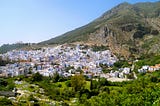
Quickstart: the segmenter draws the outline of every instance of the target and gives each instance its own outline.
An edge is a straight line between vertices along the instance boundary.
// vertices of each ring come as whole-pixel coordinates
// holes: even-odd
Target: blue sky
[[[8,43],[14,43],[18,41],[29,42],[38,42],[49,39],[62,34],[68,31],[72,30],[76,28],[84,25],[92,21],[100,16],[105,12],[115,6],[125,1],[131,3],[141,2],[145,2],[150,1],[150,2],[159,1],[157,0],[0,0],[0,45]]]

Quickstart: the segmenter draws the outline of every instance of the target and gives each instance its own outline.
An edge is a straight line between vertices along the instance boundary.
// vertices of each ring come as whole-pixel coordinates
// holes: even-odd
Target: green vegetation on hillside
[[[157,71],[153,73],[146,73],[145,75],[138,74],[139,78],[135,80],[126,82],[112,82],[108,81],[104,78],[96,79],[98,80],[92,79],[84,79],[83,76],[79,75],[74,76],[70,78],[56,77],[42,77],[41,76],[42,80],[39,80],[40,75],[36,74],[29,78],[21,77],[21,80],[27,80],[25,81],[32,83],[30,84],[35,84],[39,86],[44,89],[45,93],[43,94],[47,96],[51,99],[57,101],[63,101],[63,104],[67,105],[72,104],[72,105],[85,106],[99,106],[106,105],[104,106],[113,105],[130,105],[134,106],[155,105],[160,105],[160,77],[160,72],[158,71]],[[36,77],[34,76],[39,76],[35,78],[38,80],[31,81]],[[29,99],[33,100],[35,99],[33,96]],[[58,78],[57,82],[53,82],[57,80],[53,78]],[[40,101],[35,100],[38,101],[35,103],[40,103],[41,105]]]
[[[12,91],[15,86],[14,81],[14,79],[12,78],[0,78],[0,91]]]
[[[110,49],[106,46],[103,45],[99,46],[95,45],[91,47],[93,51],[97,52],[95,51],[102,51]]]
[[[39,43],[42,44],[59,44],[70,43],[78,41],[84,41],[88,40],[89,36],[88,35],[93,32],[97,30],[99,28],[95,28],[95,25],[99,24],[97,23],[99,22],[94,22],[92,23],[91,23],[85,26],[83,26],[72,31],[66,33],[62,35],[46,41]]]
[[[102,91],[97,95],[99,96],[94,96],[89,99],[88,99],[81,105],[84,106],[95,106],[93,105],[100,106],[104,105],[107,106],[114,106],[118,105],[119,106],[123,105],[130,106],[134,106],[155,105],[157,106],[160,105],[160,83],[154,83],[150,81],[150,78],[145,78],[145,76],[141,78],[140,78],[137,80],[130,82],[129,82],[125,84],[120,83],[118,83],[123,85],[119,86],[118,85],[112,86],[105,86],[109,89],[105,89],[108,91]],[[160,75],[159,71],[157,74]]]
[[[10,102],[12,101],[6,98],[0,98],[0,106],[13,106],[12,102]]]
[[[1,78],[0,81],[0,91],[8,91],[12,90],[15,86],[20,90],[27,93],[22,95],[17,98],[19,102],[18,103],[12,102],[6,98],[0,98],[0,105],[15,105],[17,106],[22,105],[33,104],[42,106],[46,104],[47,104],[46,100],[53,101],[57,101],[55,102],[59,105],[66,106],[70,105],[83,106],[102,106],[102,105],[106,106],[111,105],[116,106],[116,105],[120,106],[125,105],[140,106],[149,105],[149,106],[153,105],[157,106],[160,105],[160,71],[156,71],[152,73],[149,73],[137,74],[138,78],[134,80],[121,82],[111,82],[104,78],[95,78],[87,79],[89,78],[82,76],[84,75],[77,75],[70,77],[66,78],[61,76],[57,73],[52,77],[45,77],[41,75],[38,73],[36,73],[29,77],[25,76],[20,76],[13,78]],[[155,56],[151,56],[143,55],[145,56],[141,57],[139,61],[134,63],[135,64],[135,68],[140,68],[144,65],[154,65],[158,63],[160,63],[160,57],[159,55]],[[114,68],[117,68],[130,66],[127,61],[122,60],[114,64]],[[16,86],[13,82],[15,81],[21,81],[22,84],[16,84]],[[34,100],[34,103],[29,102]],[[39,89],[44,89],[42,90]]]
[[[0,54],[5,53],[8,51],[15,50],[16,49],[20,49],[24,47],[27,47],[28,45],[28,43],[24,44],[5,44],[0,47]]]
[[[63,77],[56,73],[52,76],[46,77],[42,76],[40,73],[36,73],[30,76],[20,76],[12,78],[0,78],[0,91],[11,91],[15,86],[22,93],[15,98],[18,102],[11,101],[5,97],[0,97],[0,106],[9,106],[13,105],[18,106],[26,106],[30,105],[41,106],[49,105],[52,101],[56,105],[67,106],[71,105],[76,106],[153,106],[160,106],[160,70],[156,71],[152,73],[136,73],[138,78],[133,80],[121,82],[113,82],[109,81],[105,78],[95,77],[91,76],[91,78],[82,75],[83,71],[79,69],[75,71],[82,73],[69,77]],[[102,51],[112,47],[114,52],[117,47],[118,54],[120,51],[124,52],[128,50],[131,54],[129,54],[135,58],[140,57],[137,61],[133,61],[130,57],[130,62],[123,59],[115,63],[113,67],[109,67],[100,63],[103,72],[110,72],[110,70],[116,71],[120,68],[129,67],[135,66],[133,71],[137,72],[138,69],[145,65],[153,66],[156,64],[160,64],[160,47],[159,28],[160,2],[154,3],[143,3],[133,4],[123,3],[119,5],[107,12],[101,17],[91,23],[87,25],[64,34],[63,35],[47,41],[40,43],[43,44],[58,44],[69,43],[79,41],[86,41],[92,38],[96,40],[94,41],[102,42],[102,46],[92,46],[93,51]],[[15,44],[11,45],[3,45],[0,49],[0,53],[4,53],[10,50],[26,47],[27,44]],[[5,61],[0,58],[0,66],[9,63],[8,59]],[[109,47],[105,46],[104,42],[108,43]],[[133,56],[135,52],[138,56]],[[70,67],[66,71],[71,69],[74,67]],[[18,81],[17,85],[14,81]],[[99,39],[100,36],[103,39]],[[130,75],[127,77],[131,77]]]
[[[141,67],[145,65],[154,66],[156,64],[160,64],[160,55],[154,56],[156,55],[143,55],[138,62],[135,63],[135,70],[137,70],[141,68]]]
[[[131,55],[136,57],[143,53],[160,53],[159,49],[160,47],[160,43],[156,42],[160,42],[160,38],[155,42],[154,42],[156,37],[159,38],[160,24],[159,15],[160,17],[160,2],[153,2],[155,3],[147,2],[134,4],[130,4],[125,2],[118,5],[110,10],[106,12],[100,17],[90,23],[86,25],[66,33],[60,36],[51,39],[40,43],[41,44],[60,44],[76,42],[84,42],[94,44],[105,45],[109,45],[108,47],[115,53],[125,57],[129,57]]]

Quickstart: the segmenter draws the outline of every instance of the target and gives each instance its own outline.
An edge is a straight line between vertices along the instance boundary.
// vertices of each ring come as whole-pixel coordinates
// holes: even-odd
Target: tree
[[[32,76],[32,80],[33,82],[38,81],[42,81],[43,77],[40,73],[37,72],[37,73]]]
[[[7,86],[8,84],[8,82],[2,79],[0,79],[0,86]]]
[[[74,91],[78,92],[76,91],[82,91],[80,90],[84,89],[86,82],[85,83],[85,78],[81,75],[76,75],[72,77],[71,80],[71,87],[73,87]]]
[[[85,94],[82,94],[80,98],[80,102],[83,103],[87,100],[87,94],[83,93]]]
[[[69,80],[65,82],[65,84],[67,87],[71,87],[71,81]]]
[[[0,98],[0,106],[12,106],[13,105],[11,101],[12,100],[10,100],[6,98]]]
[[[59,81],[60,80],[60,76],[56,71],[55,75],[54,73],[53,82],[55,82],[55,83]]]
[[[120,68],[123,66],[123,62],[119,61],[118,61],[114,63],[114,66]]]
[[[109,83],[106,78],[101,78],[98,83],[99,83],[99,87],[105,86],[110,84]]]
[[[150,82],[157,82],[158,80],[159,79],[155,76],[151,76],[150,80],[152,81]]]
[[[94,80],[91,80],[90,90],[97,89],[99,84],[98,81]]]

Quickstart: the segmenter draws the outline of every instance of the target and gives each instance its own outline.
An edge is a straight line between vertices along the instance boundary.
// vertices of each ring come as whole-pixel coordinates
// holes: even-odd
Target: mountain
[[[17,43],[19,44],[5,44],[0,47],[0,54],[7,53],[5,52],[10,51],[16,49],[20,49],[27,46],[27,44],[23,44]]]
[[[86,25],[66,33],[60,36],[51,39],[40,43],[41,44],[57,44],[70,43],[77,42],[95,45],[103,45],[108,46],[111,51],[119,56],[123,56],[127,58],[132,57],[136,57],[140,55],[141,54],[160,53],[160,33],[159,35],[160,29],[160,2],[146,2],[142,3],[130,4],[126,2],[125,2],[118,5],[105,13],[97,19]]]
[[[0,47],[0,54],[7,53],[5,52],[11,51],[17,49],[29,50],[32,49],[39,49],[40,47],[40,45],[36,45],[35,43],[17,43],[13,44],[4,44],[1,46]]]

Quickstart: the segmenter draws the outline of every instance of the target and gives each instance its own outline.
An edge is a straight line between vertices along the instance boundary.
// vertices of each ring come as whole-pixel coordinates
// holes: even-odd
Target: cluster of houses
[[[32,66],[33,68],[33,64],[27,63],[16,63],[12,64],[8,64],[5,66],[1,66],[0,69],[0,77],[12,77],[22,75],[27,75],[31,69]]]
[[[115,72],[111,71],[110,73],[110,76],[116,78],[125,78],[125,75],[127,75],[131,73],[131,68],[126,67],[124,68],[120,68],[119,71],[113,71]]]
[[[107,78],[107,79],[112,78],[124,79],[128,79],[127,76],[128,75],[133,75],[132,79],[133,78],[136,79],[137,77],[134,72],[133,72],[131,68],[127,67],[123,68],[119,68],[117,71],[113,70],[112,70],[108,73],[106,73],[100,74],[100,77]]]
[[[1,55],[2,59],[8,59],[15,62],[14,64],[8,64],[5,66],[1,66],[0,69],[0,76],[7,76],[5,77],[12,76],[10,77],[21,75],[25,75],[29,73],[34,73],[38,72],[44,76],[51,76],[57,73],[60,75],[67,76],[65,77],[70,76],[76,73],[78,73],[78,70],[82,70],[84,74],[90,76],[91,74],[96,76],[102,73],[102,69],[100,66],[100,64],[111,66],[118,60],[115,55],[114,55],[108,50],[95,52],[90,49],[84,49],[83,46],[78,45],[75,47],[71,47],[63,45],[59,45],[61,46],[51,47],[46,47],[39,50],[14,50]]]
[[[151,66],[147,65],[142,66],[142,68],[137,70],[139,71],[137,72],[141,73],[152,72],[160,70],[160,64],[156,64],[155,66]]]

